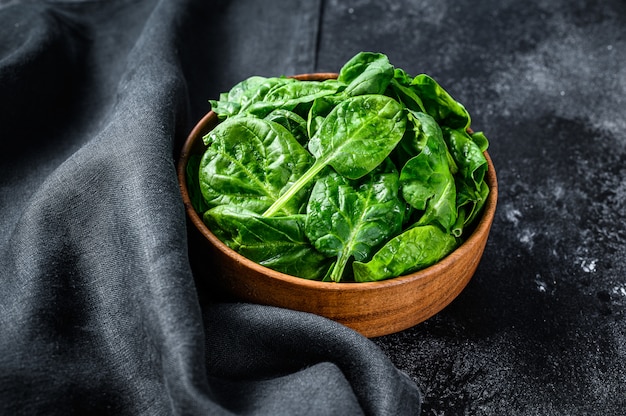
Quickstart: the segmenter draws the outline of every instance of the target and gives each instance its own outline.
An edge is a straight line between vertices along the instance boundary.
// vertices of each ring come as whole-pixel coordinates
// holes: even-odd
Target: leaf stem
[[[339,254],[338,258],[334,265],[330,275],[331,280],[335,282],[340,282],[342,279],[344,271],[350,257],[350,253],[347,253],[347,250],[342,250]]]
[[[328,164],[328,160],[316,160],[314,164],[297,180],[288,188],[286,192],[277,199],[274,202],[262,215],[264,217],[271,217],[281,210],[286,203],[305,186]]]

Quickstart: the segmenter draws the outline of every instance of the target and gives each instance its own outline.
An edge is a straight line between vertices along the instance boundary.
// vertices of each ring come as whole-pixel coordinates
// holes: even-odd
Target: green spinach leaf
[[[284,82],[275,84],[262,98],[242,107],[242,112],[255,115],[259,117],[263,117],[270,113],[273,109],[280,108],[293,111],[300,105],[305,107],[296,112],[305,117],[311,105],[316,98],[335,94],[345,86],[336,80],[314,81],[310,81],[302,82],[295,79],[287,78],[283,78]]]
[[[392,162],[388,161],[384,165],[387,169],[378,169],[358,181],[351,181],[330,170],[329,174],[318,179],[313,187],[307,207],[306,224],[306,235],[317,249],[328,256],[337,257],[329,276],[330,280],[337,282],[343,279],[346,266],[351,258],[358,260],[364,260],[369,257],[373,249],[401,230],[405,204],[398,198],[398,174]]]
[[[353,262],[354,279],[358,282],[377,281],[407,274],[420,269],[430,266],[443,258],[458,246],[458,240],[453,236],[441,230],[438,226],[426,225],[411,228],[390,240],[378,251],[374,255],[369,262]]]
[[[272,77],[268,78],[257,76],[252,76],[234,86],[229,92],[220,94],[220,100],[209,100],[213,109],[221,119],[242,114],[253,115],[263,118],[273,110],[279,108],[287,109],[293,111],[299,104],[309,104],[301,111],[302,115],[306,115],[308,108],[315,98],[333,94],[345,88],[344,84],[332,79],[321,81],[311,81],[303,82],[293,78],[283,77]]]
[[[394,151],[393,156],[397,166],[401,167],[409,160],[420,153],[425,146],[429,136],[442,137],[442,131],[438,123],[432,117],[425,113],[417,111],[408,110],[407,115],[407,119],[411,123],[407,123],[407,127],[404,136]],[[446,145],[445,150],[448,166],[454,175],[458,169],[455,162]]]
[[[306,146],[308,142],[307,121],[298,114],[292,111],[281,108],[277,108],[270,112],[264,119],[270,121],[272,121],[281,125],[287,129],[302,146]]]
[[[315,99],[309,111],[307,118],[307,131],[309,137],[314,137],[322,123],[335,106],[345,99],[345,96],[339,95],[330,95]]]
[[[470,135],[472,139],[477,145],[479,148],[481,152],[483,152],[487,150],[489,145],[488,139],[486,137],[483,132],[471,132]]]
[[[204,215],[204,220],[214,233],[231,248],[247,258],[269,268],[288,274],[308,279],[320,279],[326,274],[331,262],[327,257],[316,250],[307,239],[305,233],[305,216],[301,214],[286,216],[266,218],[240,207],[229,205],[222,205],[207,211]]]
[[[360,52],[342,66],[337,80],[347,85],[344,93],[349,96],[369,94],[383,94],[386,90],[394,75],[394,68],[390,63],[386,55],[378,53],[366,52]]]
[[[423,113],[409,113],[409,119],[413,124],[416,137],[417,147],[422,150],[415,156],[406,162],[401,171],[400,180],[403,198],[413,207],[418,210],[424,211],[417,223],[419,225],[438,224],[445,230],[449,232],[455,223],[457,215],[455,180],[448,164],[447,149],[440,129],[431,117]]]
[[[473,182],[469,183],[463,178],[457,178],[457,220],[455,225],[452,230],[452,234],[458,237],[461,237],[467,226],[473,224],[480,214],[490,192],[488,184],[483,179],[478,190]]]
[[[411,87],[413,80],[405,71],[397,67],[394,71],[394,76],[390,84],[397,100],[403,103],[409,110],[426,112],[424,105],[415,88]]]
[[[465,130],[455,130],[444,127],[442,130],[444,139],[455,161],[459,168],[459,174],[469,182],[474,184],[474,189],[479,190],[484,179],[488,167],[486,159],[480,147]]]
[[[232,87],[230,91],[220,94],[219,100],[209,100],[212,110],[216,113],[221,120],[239,114],[241,110],[251,103],[260,101],[275,84],[284,82],[284,79],[276,77],[269,78],[258,76],[252,76],[238,83]]]
[[[254,212],[262,212],[274,203],[284,191],[290,188],[295,181],[312,165],[313,158],[282,125],[258,118],[242,116],[228,119],[217,126],[204,139],[209,146],[202,158],[199,170],[199,181],[202,194],[209,207],[226,204],[240,205]],[[281,206],[281,211],[287,214],[298,213],[306,201],[306,193],[298,192],[292,199]]]
[[[349,179],[358,179],[371,171],[385,159],[401,139],[405,129],[406,119],[401,105],[393,99],[382,95],[362,95],[347,99],[333,108],[309,143],[309,149],[316,159],[311,168],[302,175],[263,215],[272,216],[297,193],[305,186],[310,183],[321,170],[330,165],[340,174]]]
[[[471,122],[470,115],[462,104],[458,102],[442,87],[431,77],[425,74],[421,74],[414,77],[411,83],[411,87],[415,89],[416,93],[421,99],[427,113],[433,117],[441,126],[446,126],[453,129],[460,129],[464,130],[468,128]]]

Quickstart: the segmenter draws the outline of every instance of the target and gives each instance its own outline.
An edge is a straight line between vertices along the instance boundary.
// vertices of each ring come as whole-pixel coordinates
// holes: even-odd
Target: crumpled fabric
[[[246,1],[88,0],[84,1],[0,1],[0,395],[0,414],[23,415],[232,415],[419,415],[421,393],[410,378],[397,369],[372,341],[343,326],[319,316],[260,305],[203,301],[190,266],[187,223],[175,171],[177,154],[192,125],[209,109],[207,100],[247,75],[306,72],[313,70],[320,9],[319,1]]]

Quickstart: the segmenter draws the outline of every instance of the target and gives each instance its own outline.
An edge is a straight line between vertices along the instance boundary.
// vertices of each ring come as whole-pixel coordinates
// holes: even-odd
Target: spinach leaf
[[[282,209],[283,205],[289,202],[295,194],[312,181],[321,170],[330,165],[340,174],[349,179],[358,179],[371,171],[385,159],[401,139],[405,129],[406,118],[399,103],[393,99],[382,95],[363,95],[346,99],[333,108],[309,143],[309,150],[316,158],[314,164],[283,194],[275,202],[263,215],[269,217]]]
[[[416,113],[410,112],[409,119],[413,123],[416,136],[417,147],[421,149],[420,153],[406,162],[401,171],[400,180],[403,198],[414,208],[424,211],[417,225],[438,224],[445,230],[449,232],[455,223],[457,215],[455,181],[448,164],[447,149],[441,130],[431,117],[423,113]]]
[[[443,258],[458,246],[458,240],[453,236],[443,231],[439,227],[432,225],[425,225],[411,228],[390,240],[378,251],[374,255],[370,261],[364,263],[357,261],[353,262],[354,279],[358,282],[376,281],[404,275],[431,265]]]
[[[384,54],[368,52],[360,52],[344,64],[337,79],[347,85],[344,93],[349,96],[368,94],[383,94],[394,75],[394,68]]]
[[[320,279],[326,274],[331,262],[327,257],[316,250],[307,239],[305,233],[305,216],[300,214],[278,217],[266,218],[240,207],[229,205],[222,205],[207,211],[204,215],[204,221],[218,237],[231,248],[247,258],[269,268],[288,274],[308,279]]]
[[[255,212],[263,212],[310,167],[314,159],[295,139],[292,134],[279,124],[252,117],[239,116],[225,120],[203,138],[209,146],[202,158],[199,170],[199,181],[202,194],[209,207],[226,204],[237,204]],[[298,192],[292,199],[281,206],[281,210],[287,214],[299,212],[306,200],[306,193]]]
[[[306,146],[308,140],[307,121],[295,112],[281,108],[276,108],[263,119],[275,122],[281,125],[291,132],[294,137],[301,145]]]
[[[453,157],[458,162],[459,170],[455,177],[457,192],[457,220],[452,230],[454,236],[461,236],[465,228],[476,220],[489,194],[489,188],[484,179],[488,166],[483,152],[489,144],[483,133],[469,133],[464,130],[454,130],[444,127],[443,131],[445,140]]]
[[[372,250],[401,229],[405,204],[398,198],[398,174],[392,162],[388,160],[384,165],[387,169],[378,169],[358,181],[350,181],[333,171],[317,180],[313,189],[307,206],[306,219],[306,234],[317,250],[329,256],[338,257],[329,274],[330,280],[337,282],[343,279],[345,266],[352,257],[357,260],[364,260],[369,257]]]
[[[464,233],[465,227],[471,224],[475,221],[482,210],[490,191],[487,183],[483,180],[477,190],[474,183],[469,183],[463,178],[457,178],[457,220],[452,230],[452,234],[459,237]]]
[[[290,110],[294,110],[297,106],[305,104],[305,108],[301,109],[299,113],[306,115],[313,101],[317,98],[334,94],[344,87],[342,83],[331,79],[323,81],[308,81],[304,82],[289,78],[281,78],[286,81],[276,84],[260,99],[243,106],[241,111],[261,117],[265,116],[273,110],[279,108]]]
[[[308,108],[315,98],[333,94],[345,88],[344,84],[332,79],[321,81],[309,81],[303,82],[293,78],[281,77],[272,77],[268,78],[257,76],[252,76],[234,86],[229,92],[220,94],[220,100],[209,100],[213,109],[221,119],[241,114],[253,115],[262,118],[277,108],[293,110],[300,104],[307,104],[309,105],[300,111],[305,116]]]
[[[236,102],[240,104],[244,104],[253,99],[250,97],[260,96],[264,95],[274,82],[280,82],[280,79],[276,78],[268,78],[260,76],[252,76],[233,86],[229,92],[220,94],[220,101]]]
[[[433,117],[441,126],[446,126],[455,129],[460,129],[465,130],[470,126],[471,120],[469,114],[462,104],[458,102],[442,87],[432,78],[425,74],[415,76],[410,86],[415,89],[416,93],[421,99],[427,113]]]
[[[411,122],[407,126],[405,134],[393,153],[394,160],[401,168],[407,161],[421,152],[426,144],[428,137],[433,136],[442,137],[442,131],[438,123],[432,117],[425,113],[411,110],[407,111],[407,119]],[[452,156],[446,146],[445,150],[447,161],[451,171],[454,175],[458,169]]]
[[[487,150],[489,145],[488,139],[486,137],[483,132],[472,132],[471,131],[470,136],[475,143],[476,143],[479,148],[481,152],[483,152]]]
[[[415,89],[410,86],[414,79],[408,75],[405,71],[397,67],[394,71],[394,76],[390,84],[397,100],[403,103],[409,110],[426,112],[422,99],[419,97]]]
[[[244,108],[252,102],[256,102],[262,100],[265,95],[272,88],[274,84],[283,82],[283,78],[269,78],[258,76],[252,76],[238,83],[232,87],[230,91],[220,94],[219,100],[209,100],[213,111],[217,113],[219,118],[222,119],[236,115],[240,113],[242,108]]]
[[[444,139],[455,161],[459,168],[459,174],[469,182],[474,184],[474,189],[479,190],[484,179],[488,167],[486,159],[480,147],[465,130],[455,130],[444,127],[442,130]]]
[[[339,95],[330,95],[315,99],[311,107],[307,116],[307,130],[309,138],[314,136],[325,119],[335,106],[345,99],[345,96]]]

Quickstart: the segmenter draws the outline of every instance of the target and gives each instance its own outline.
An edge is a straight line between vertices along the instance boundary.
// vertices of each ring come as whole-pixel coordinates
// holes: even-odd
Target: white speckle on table
[[[505,208],[505,216],[507,220],[508,221],[512,223],[516,226],[519,224],[519,220],[522,216],[521,212],[517,209],[510,206],[509,206]]]
[[[597,259],[585,259],[579,258],[578,261],[583,271],[588,273],[592,273],[596,271]]]
[[[537,274],[534,282],[535,282],[538,291],[544,293],[547,291],[547,283],[542,280],[541,279],[541,275],[539,274]]]
[[[626,283],[621,285],[619,285],[612,288],[611,293],[612,295],[617,296],[626,297]]]
[[[556,287],[557,283],[555,280],[550,281],[546,281],[540,273],[537,273],[533,282],[537,291],[541,293],[545,293],[549,295],[554,295],[556,291]]]
[[[536,234],[537,233],[528,229],[523,229],[518,235],[519,241],[523,244],[529,248],[532,248],[534,244],[534,238]]]
[[[552,191],[555,198],[557,199],[561,199],[564,197],[565,193],[564,187],[559,184],[554,184],[553,187]]]

